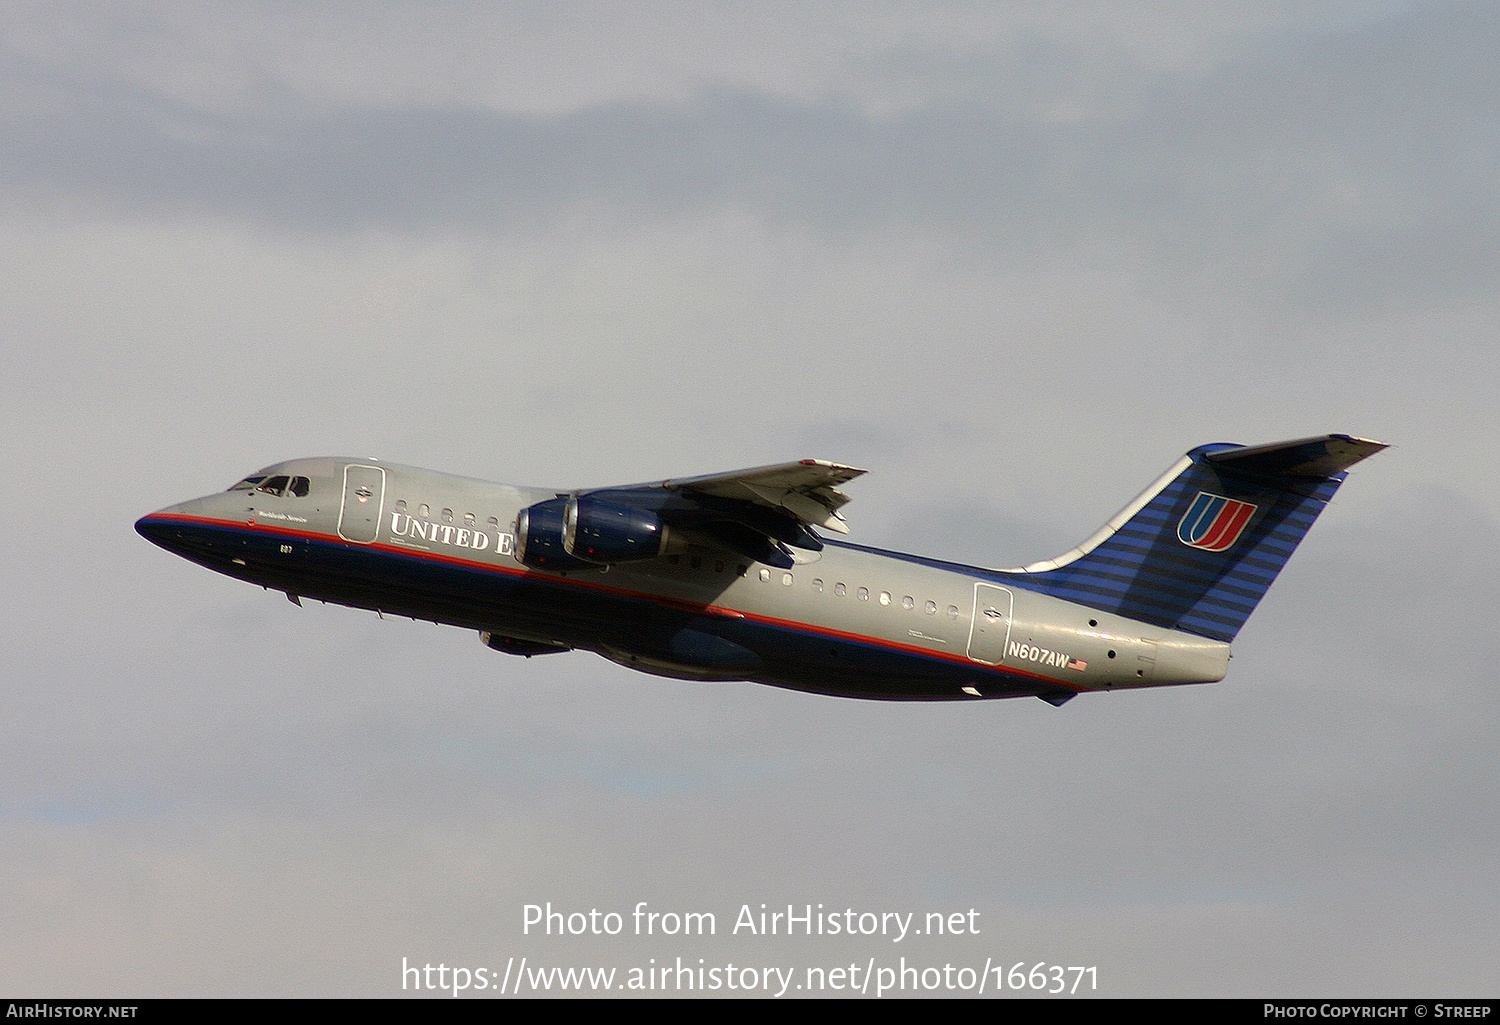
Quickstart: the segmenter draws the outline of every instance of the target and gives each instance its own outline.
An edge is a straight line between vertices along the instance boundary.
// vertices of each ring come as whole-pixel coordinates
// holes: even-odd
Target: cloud
[[[597,30],[537,6],[485,22],[480,12],[367,7],[221,15],[161,4],[143,17],[27,21],[0,49],[0,200],[5,206],[6,488],[8,719],[0,754],[6,982],[23,992],[394,994],[400,958],[492,960],[511,951],[625,963],[666,949],[570,938],[531,947],[518,930],[522,903],[699,908],[818,901],[915,911],[981,908],[984,933],[922,954],[1098,962],[1107,995],[1489,992],[1495,949],[1495,680],[1484,647],[1496,576],[1493,385],[1494,15],[1482,5],[1177,6],[1156,17],[1092,6],[894,8],[754,8],[743,23],[603,6]],[[813,455],[868,465],[849,512],[855,540],[996,565],[1052,556],[1087,534],[1190,444],[1267,441],[1330,429],[1366,432],[1398,445],[1357,470],[1241,636],[1228,680],[1209,687],[979,705],[893,706],[643,677],[584,654],[512,660],[460,631],[281,599],[168,558],[129,532],[134,517],[286,456],[345,449],[526,483],[603,485]],[[690,947],[691,953],[820,963],[889,949],[812,943]]]

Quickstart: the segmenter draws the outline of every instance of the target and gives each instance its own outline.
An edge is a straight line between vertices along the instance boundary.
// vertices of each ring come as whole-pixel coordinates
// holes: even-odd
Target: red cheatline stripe
[[[706,605],[647,592],[634,591],[579,579],[547,575],[519,567],[513,568],[415,549],[381,543],[366,544],[351,542],[336,536],[261,523],[251,524],[236,520],[225,520],[186,514],[166,513],[144,518],[148,520],[170,520],[340,544],[356,550],[377,550],[386,554],[422,559],[519,578],[530,577],[553,584],[629,598],[648,600],[667,607],[724,618],[742,619],[764,625],[858,643],[993,672],[1009,677],[1033,680],[1083,693],[1092,689],[1022,669],[977,663],[963,655],[914,646],[895,641],[713,605]]]

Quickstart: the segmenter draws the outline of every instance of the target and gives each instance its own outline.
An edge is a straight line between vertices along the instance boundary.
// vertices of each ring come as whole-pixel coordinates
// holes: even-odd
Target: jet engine
[[[669,538],[669,529],[654,512],[632,506],[612,503],[587,496],[559,496],[524,509],[518,517],[516,551],[518,559],[526,565],[555,569],[582,568],[655,558],[665,553]]]

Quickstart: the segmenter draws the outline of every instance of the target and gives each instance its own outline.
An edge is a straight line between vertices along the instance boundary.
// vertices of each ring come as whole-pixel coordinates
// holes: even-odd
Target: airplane
[[[168,551],[229,576],[282,592],[299,607],[303,598],[471,629],[493,650],[526,657],[584,649],[636,670],[689,681],[750,681],[825,695],[888,700],[965,700],[1036,696],[1058,707],[1079,693],[1219,681],[1226,675],[1232,641],[1352,465],[1388,446],[1348,435],[1333,434],[1259,446],[1212,444],[1194,448],[1088,539],[1060,556],[1014,569],[988,569],[872,548],[847,541],[842,486],[865,470],[813,459],[726,473],[575,491],[522,488],[362,458],[323,457],[277,463],[244,478],[224,492],[163,508],[138,520],[137,532]]]

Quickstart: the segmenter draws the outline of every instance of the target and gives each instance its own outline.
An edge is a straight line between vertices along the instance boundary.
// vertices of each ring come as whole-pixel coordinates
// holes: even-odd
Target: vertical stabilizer
[[[1387,446],[1342,434],[1252,447],[1220,444],[1197,447],[1085,543],[1058,558],[1007,572],[1018,585],[1108,612],[1226,642],[1235,636],[1346,475],[1347,468]]]

